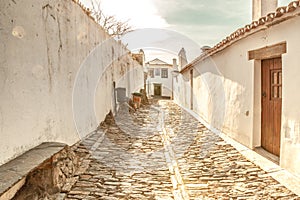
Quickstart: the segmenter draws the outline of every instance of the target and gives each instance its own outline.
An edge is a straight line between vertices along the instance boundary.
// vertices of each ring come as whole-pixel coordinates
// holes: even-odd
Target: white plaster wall
[[[299,166],[300,160],[300,106],[299,102],[300,96],[299,90],[300,82],[299,75],[300,77],[300,59],[299,55],[300,49],[300,39],[298,34],[296,34],[300,32],[300,20],[298,16],[297,18],[291,20],[287,23],[282,24],[281,27],[276,27],[278,32],[280,31],[282,37],[287,37],[287,54],[283,55],[283,59],[282,63],[283,67],[283,87],[282,118],[281,141],[281,155],[283,155],[280,160],[282,167],[289,169],[293,172],[296,172],[300,177],[300,170]]]
[[[72,144],[96,128],[100,122],[112,107],[112,82],[117,80],[121,75],[123,68],[116,62],[105,71],[103,69],[103,63],[108,60],[112,60],[113,48],[115,53],[122,49],[121,55],[126,51],[122,45],[112,41],[100,50],[100,54],[92,54],[96,48],[108,38],[107,34],[91,19],[87,16],[79,6],[72,1],[48,0],[21,0],[17,1],[1,1],[0,6],[0,88],[1,92],[0,105],[0,164],[4,163],[33,147],[43,142],[54,141]],[[130,55],[127,54],[118,61],[129,63],[124,71],[128,71],[131,67],[135,71],[131,76],[132,82],[126,86],[132,90],[142,84],[143,68],[131,60]],[[89,77],[92,68],[82,68],[87,64],[91,66],[101,66],[97,72],[105,72],[107,77],[97,82],[97,77]],[[78,117],[78,110],[81,115],[78,119],[82,122],[79,126],[75,126],[73,115]],[[98,97],[101,92],[101,100],[94,98],[90,102],[89,96]],[[76,133],[79,127],[83,135]],[[77,83],[79,90],[73,91]],[[81,98],[73,98],[78,96],[82,92]],[[77,110],[74,112],[74,104]],[[94,89],[101,88],[101,91]],[[98,82],[101,86],[97,87]]]
[[[144,78],[143,69],[140,64],[139,64],[131,58],[131,56],[127,50],[119,47],[119,49],[122,55],[118,56],[121,58],[119,62],[117,57],[115,57],[116,62],[114,62],[104,71],[102,75],[99,79],[99,83],[97,86],[95,97],[96,105],[96,116],[98,122],[103,120],[108,112],[113,109],[114,103],[114,96],[113,81],[116,85],[116,88],[120,87],[122,88],[126,88],[127,97],[131,98],[133,92],[139,92],[144,86]]]
[[[206,121],[236,140],[249,147],[253,148],[260,145],[260,123],[261,107],[260,102],[261,86],[260,61],[248,61],[248,51],[275,44],[285,41],[287,42],[287,53],[282,56],[283,68],[283,91],[282,114],[281,147],[280,165],[296,175],[300,175],[300,169],[298,165],[300,162],[300,107],[299,101],[300,95],[297,91],[300,84],[300,67],[300,59],[299,55],[300,49],[300,39],[298,35],[300,31],[300,17],[296,17],[289,20],[273,26],[265,30],[256,33],[238,41],[222,51],[198,63],[194,68],[194,111]],[[174,88],[176,88],[175,100],[189,109],[190,95],[187,86],[189,82],[189,70],[182,75],[178,76],[178,80],[175,84]]]

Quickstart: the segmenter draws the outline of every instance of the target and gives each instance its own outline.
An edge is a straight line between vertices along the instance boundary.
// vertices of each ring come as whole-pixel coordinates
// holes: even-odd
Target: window
[[[271,73],[271,98],[274,99],[281,99],[282,97],[282,71],[280,70],[272,70]]]
[[[161,78],[168,78],[168,69],[161,69]]]
[[[155,76],[160,76],[160,69],[155,69]]]
[[[149,69],[149,76],[152,78],[154,78],[154,69]]]

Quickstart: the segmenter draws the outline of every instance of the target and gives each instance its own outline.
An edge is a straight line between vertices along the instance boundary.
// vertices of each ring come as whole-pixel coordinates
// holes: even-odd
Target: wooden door
[[[154,84],[154,95],[157,96],[161,96],[162,94],[162,92],[161,89],[162,91],[161,84]]]
[[[275,155],[279,156],[280,152],[280,143],[281,121],[282,95],[282,65],[281,58],[276,58],[274,59],[262,60],[262,117],[261,144],[262,148]]]

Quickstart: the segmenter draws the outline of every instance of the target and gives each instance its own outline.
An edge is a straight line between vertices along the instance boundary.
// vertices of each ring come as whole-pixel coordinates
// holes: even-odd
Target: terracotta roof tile
[[[271,12],[273,13],[268,13],[266,17],[266,21],[269,22],[273,21],[275,17],[275,13]]]
[[[286,14],[286,8],[288,7],[280,7],[276,9],[275,17],[278,18],[276,17],[281,17],[285,12]]]
[[[266,17],[261,17],[258,22],[259,22],[259,25],[261,25],[265,24],[266,20],[267,22],[267,17],[265,16]]]
[[[253,32],[253,30],[274,21],[275,19],[283,17],[285,14],[290,13],[298,9],[300,9],[300,0],[295,0],[297,1],[290,2],[288,6],[280,7],[277,8],[275,12],[268,13],[267,15],[262,17],[256,21],[254,21],[250,24],[248,24],[244,27],[237,30],[210,49],[206,51],[198,57],[193,61],[185,66],[181,71],[182,72],[191,67],[196,63],[201,60],[208,56],[210,56],[224,48],[228,46],[233,42],[237,41],[243,37],[240,37],[244,35],[247,33]]]
[[[290,3],[289,4],[287,7],[287,12],[291,12],[295,10],[297,10],[295,9],[299,6],[300,2],[298,1],[294,1]]]

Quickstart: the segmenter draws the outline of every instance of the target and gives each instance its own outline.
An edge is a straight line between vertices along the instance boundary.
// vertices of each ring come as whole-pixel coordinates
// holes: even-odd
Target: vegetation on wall
[[[125,21],[121,21],[117,19],[116,18],[114,15],[106,15],[103,11],[102,7],[101,6],[101,1],[99,0],[90,0],[92,6],[91,11],[91,15],[95,20],[98,24],[99,23],[110,36],[119,38],[123,35],[131,31],[132,29],[130,25],[128,23],[129,20]]]

